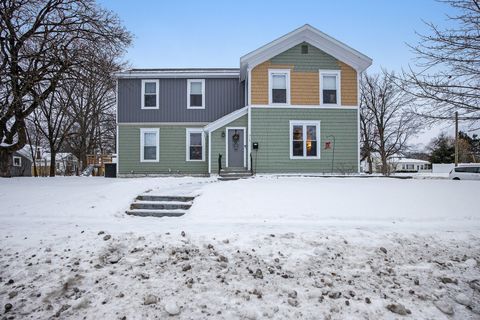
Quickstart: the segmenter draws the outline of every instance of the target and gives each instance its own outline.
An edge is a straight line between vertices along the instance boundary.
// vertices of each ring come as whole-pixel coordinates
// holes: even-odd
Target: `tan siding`
[[[272,64],[271,61],[267,61],[253,68],[251,74],[252,78],[251,87],[251,104],[266,105],[269,103],[268,98],[268,69],[290,69],[291,105],[320,105],[319,92],[319,72],[294,71],[294,65],[282,65]],[[341,104],[347,106],[354,106],[358,105],[357,100],[357,76],[356,72],[353,68],[342,62],[338,61],[341,71]]]
[[[268,98],[268,69],[293,69],[293,66],[287,65],[272,65],[270,61],[267,61],[259,65],[254,68],[251,73],[252,80],[251,85],[251,104],[267,105],[269,103]]]
[[[291,71],[291,105],[319,105],[319,74],[314,72],[299,72]]]
[[[349,106],[358,106],[357,98],[358,100],[357,91],[358,90],[357,83],[357,74],[356,70],[351,67],[343,62],[339,61],[339,64],[341,68],[341,101],[342,105]]]

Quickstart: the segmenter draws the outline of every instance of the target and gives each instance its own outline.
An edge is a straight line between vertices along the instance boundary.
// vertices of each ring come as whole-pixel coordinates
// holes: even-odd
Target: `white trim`
[[[225,132],[226,130],[225,138],[226,144],[225,142],[226,148],[226,159],[225,166],[226,168],[229,167],[228,164],[228,146],[229,148],[228,141],[228,131],[231,130],[243,130],[244,144],[243,148],[244,158],[243,167],[246,167],[246,154],[245,150],[246,132],[246,128],[244,127],[226,127]]]
[[[157,79],[143,79],[141,82],[141,109],[147,110],[152,109],[159,109],[159,80]],[[156,106],[154,107],[146,107],[145,104],[145,84],[147,83],[155,83],[156,85]]]
[[[140,162],[159,162],[160,135],[159,133],[160,129],[158,128],[140,128]],[[155,133],[157,138],[156,139],[156,159],[154,159],[148,160],[144,159],[144,134],[147,133]]]
[[[209,124],[204,127],[204,130],[208,132],[214,131],[222,127],[239,118],[245,115],[248,111],[248,107],[244,107],[240,109],[239,109],[224,116]]]
[[[22,158],[19,156],[13,156],[12,165],[15,167],[21,167],[22,165]],[[19,164],[17,165],[15,164],[15,160],[17,159],[19,160]]]
[[[249,107],[254,108],[258,108],[263,109],[261,108],[270,109],[274,108],[287,109],[336,109],[357,110],[359,106],[343,106],[323,105],[287,105],[289,106],[283,105],[277,105],[273,104],[275,105],[252,105]]]
[[[189,162],[204,162],[205,160],[205,137],[204,132],[202,128],[186,128],[186,161]],[[190,159],[190,134],[192,133],[199,133],[201,134],[202,154],[202,158],[200,159]]]
[[[233,78],[238,78],[241,72],[237,71],[220,72],[218,71],[214,72],[198,71],[200,72],[188,71],[174,71],[170,70],[166,71],[133,71],[125,70],[127,71],[117,72],[112,75],[118,78],[152,78],[154,79],[159,78],[184,77],[182,78],[196,77],[200,77]]]
[[[211,164],[212,166],[211,161],[211,132],[208,132],[208,173],[211,174]]]
[[[247,81],[248,86],[248,90],[247,95],[248,100],[247,105],[251,105],[251,70],[253,69],[249,68],[248,69],[247,71],[248,75]]]
[[[269,105],[290,105],[290,69],[268,69],[268,79],[269,101]],[[272,100],[272,75],[275,74],[285,74],[286,76],[286,103],[273,103]]]
[[[319,88],[320,106],[341,106],[341,71],[339,70],[319,70]],[[323,76],[335,76],[336,78],[336,104],[327,104],[323,103]]]
[[[360,108],[357,108],[357,151],[358,155],[357,156],[358,162],[357,173],[360,173],[361,169],[361,136],[360,129],[361,131],[360,124]],[[357,103],[360,107],[360,79],[362,72],[358,73],[357,71]]]
[[[187,79],[187,109],[205,109],[205,79]],[[190,99],[191,87],[191,83],[196,83],[199,82],[201,83],[202,101],[202,105],[200,106],[190,106]]]
[[[209,124],[208,122],[124,122],[120,123],[117,123],[117,125],[122,126],[174,126],[205,126]]]
[[[304,159],[302,160],[316,159],[320,159],[321,144],[320,127],[320,120],[289,120],[289,142],[290,150],[289,152],[291,160]],[[303,136],[303,148],[304,156],[293,156],[293,133],[292,129],[294,125],[299,125],[303,126],[302,132]],[[307,133],[306,126],[312,126],[312,125],[316,126],[317,150],[317,156],[307,156],[306,151]]]
[[[303,42],[306,42],[314,46],[331,55],[337,59],[346,63],[358,71],[362,71],[369,67],[372,63],[372,59],[356,50],[318,30],[307,24],[245,55],[240,58],[240,77],[242,81],[245,77],[246,68],[253,68],[259,64]]]
[[[251,156],[251,108],[249,105],[248,109],[247,126],[248,126],[247,131],[247,169],[250,170],[251,170],[251,160],[250,162]]]
[[[115,94],[116,102],[115,100],[116,106],[115,105],[116,111],[116,148],[115,153],[117,154],[116,163],[116,177],[120,176],[119,175],[119,150],[119,134],[118,115],[118,79],[116,79],[116,90]]]

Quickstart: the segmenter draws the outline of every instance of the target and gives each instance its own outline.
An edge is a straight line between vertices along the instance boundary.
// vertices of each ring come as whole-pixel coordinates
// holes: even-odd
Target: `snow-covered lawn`
[[[8,303],[12,308],[5,314],[21,318],[42,319],[57,316],[70,319],[163,319],[171,313],[182,319],[289,319],[370,319],[403,317],[389,310],[402,311],[401,303],[410,312],[404,318],[419,319],[480,319],[480,207],[478,199],[480,183],[473,181],[427,180],[408,180],[377,178],[320,178],[267,176],[231,182],[218,182],[212,178],[152,178],[130,179],[80,178],[20,178],[0,180],[0,313]],[[180,218],[145,218],[125,216],[124,212],[137,195],[147,191],[151,194],[174,195],[198,195],[188,213]]]

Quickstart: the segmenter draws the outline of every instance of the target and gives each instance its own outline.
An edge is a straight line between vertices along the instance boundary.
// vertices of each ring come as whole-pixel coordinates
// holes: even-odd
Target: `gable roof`
[[[240,58],[240,76],[241,80],[245,79],[248,68],[252,68],[261,63],[303,42],[307,42],[339,60],[351,66],[359,72],[362,72],[372,64],[372,59],[356,50],[318,30],[306,23],[305,25],[267,44],[245,55]]]
[[[248,112],[248,106],[246,106],[242,108],[234,111],[220,118],[215,121],[210,123],[202,129],[206,132],[212,132],[218,129],[239,118],[247,114]]]

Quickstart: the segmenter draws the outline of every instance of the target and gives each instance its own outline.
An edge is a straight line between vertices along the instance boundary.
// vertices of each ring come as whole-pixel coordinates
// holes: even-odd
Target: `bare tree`
[[[9,176],[11,154],[26,145],[25,119],[53,93],[62,79],[77,65],[81,65],[91,57],[91,52],[107,52],[117,57],[131,41],[130,35],[120,24],[116,15],[97,6],[94,0],[0,0],[0,176]]]
[[[407,142],[412,136],[418,132],[420,124],[418,118],[410,109],[414,101],[414,98],[395,84],[393,78],[393,73],[389,73],[385,71],[381,74],[377,75],[364,75],[361,80],[360,88],[361,92],[361,102],[360,106],[362,137],[364,153],[370,156],[374,153],[378,154],[382,163],[382,174],[386,175],[390,174],[388,160],[393,156],[406,151],[408,146]]]
[[[70,105],[70,111],[74,121],[71,133],[67,139],[68,148],[82,161],[83,169],[86,165],[88,154],[105,153],[111,153],[115,151],[116,131],[116,111],[115,107],[116,91],[116,83],[113,77],[113,73],[121,69],[122,65],[118,63],[110,57],[102,55],[98,55],[95,60],[95,64],[87,64],[82,67],[77,78],[77,83],[72,94],[72,101]]]
[[[38,130],[43,136],[48,145],[50,153],[49,176],[53,178],[56,174],[56,156],[64,144],[67,137],[74,122],[74,118],[70,117],[69,110],[72,101],[71,94],[71,90],[69,90],[69,84],[75,86],[75,82],[62,80],[60,86],[58,86],[55,92],[50,95],[48,99],[42,102],[39,107],[34,112],[34,120]]]
[[[431,33],[425,35],[419,34],[420,39],[418,45],[410,46],[417,57],[416,65],[403,72],[402,76],[398,79],[409,93],[417,97],[420,104],[417,112],[424,117],[433,121],[437,121],[453,119],[455,111],[459,111],[459,119],[466,120],[469,125],[474,126],[480,118],[480,0],[446,0],[442,2],[455,9],[456,14],[448,17],[451,27],[441,29],[432,23],[427,23]]]

